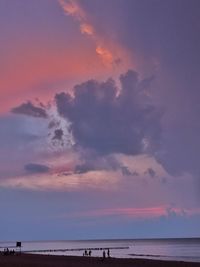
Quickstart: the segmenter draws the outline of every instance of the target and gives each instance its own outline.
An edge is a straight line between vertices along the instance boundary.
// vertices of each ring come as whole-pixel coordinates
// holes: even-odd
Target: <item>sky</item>
[[[199,73],[200,63],[200,19],[199,14],[200,2],[196,0],[58,0],[0,0],[0,183],[0,232],[1,240],[47,240],[129,238],[200,237],[200,163],[200,123],[199,119],[200,109]]]

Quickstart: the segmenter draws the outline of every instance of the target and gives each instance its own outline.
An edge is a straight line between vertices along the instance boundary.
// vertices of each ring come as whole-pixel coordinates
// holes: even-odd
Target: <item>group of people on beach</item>
[[[106,258],[106,252],[107,251],[103,250],[103,259]],[[107,253],[107,257],[110,258],[110,250],[108,248]]]
[[[0,251],[0,254],[3,255],[7,256],[8,255],[15,255],[15,250],[14,249],[10,250],[7,248],[6,248],[2,251]]]
[[[106,258],[106,254],[108,259],[109,257],[110,259],[110,251],[111,250],[107,249],[107,254],[106,252],[104,249],[103,252],[103,256],[102,254],[104,260]],[[86,249],[83,253],[83,256],[91,256],[92,252],[91,250],[87,251]]]
[[[83,254],[83,256],[91,256],[92,252],[91,250],[87,251],[86,249]]]

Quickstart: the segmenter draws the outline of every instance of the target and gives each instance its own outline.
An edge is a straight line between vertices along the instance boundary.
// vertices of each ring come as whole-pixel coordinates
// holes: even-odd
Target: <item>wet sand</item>
[[[126,259],[108,258],[104,259],[92,257],[56,256],[40,255],[22,254],[20,255],[16,255],[0,256],[0,266],[3,267],[195,267],[199,266],[200,267],[200,263],[181,262],[169,261],[152,260],[138,259]]]

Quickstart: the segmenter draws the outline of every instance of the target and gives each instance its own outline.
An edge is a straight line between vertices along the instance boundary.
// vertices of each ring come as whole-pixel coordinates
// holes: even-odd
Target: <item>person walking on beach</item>
[[[103,252],[103,261],[105,259],[106,255],[105,250]]]
[[[107,253],[107,257],[110,258],[110,250],[108,248]]]

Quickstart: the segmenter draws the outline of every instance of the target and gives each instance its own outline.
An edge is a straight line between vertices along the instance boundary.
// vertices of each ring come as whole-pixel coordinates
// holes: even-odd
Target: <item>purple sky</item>
[[[200,2],[196,0],[78,0],[22,0],[18,1],[0,0],[0,102],[0,206],[1,214],[0,231],[2,240],[122,238],[175,237],[199,237],[200,211],[200,166],[199,162],[200,154],[200,105],[199,79],[200,56],[200,21],[199,14]]]

